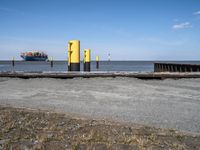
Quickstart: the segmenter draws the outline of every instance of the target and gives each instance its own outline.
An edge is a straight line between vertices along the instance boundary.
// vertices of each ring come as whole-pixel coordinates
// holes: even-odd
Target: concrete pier
[[[142,79],[163,79],[170,78],[174,79],[185,78],[200,78],[200,73],[179,72],[180,73],[176,72],[171,73],[169,72],[151,72],[147,73],[125,72],[62,72],[64,73],[58,72],[59,73],[51,72],[37,72],[33,73],[23,72],[1,72],[0,75],[0,77],[19,78],[27,79],[32,78],[56,78],[61,79],[80,78],[78,77],[85,78],[110,77],[114,77],[112,78],[119,77],[128,77]]]
[[[164,63],[154,63],[154,71],[157,72],[200,72],[200,65],[196,64],[180,64]]]

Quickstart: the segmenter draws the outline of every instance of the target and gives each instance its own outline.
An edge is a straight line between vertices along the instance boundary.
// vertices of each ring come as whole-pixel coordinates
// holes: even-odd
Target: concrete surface
[[[71,114],[98,119],[108,119],[112,120],[143,124],[152,126],[168,128],[174,128],[183,131],[196,133],[200,133],[200,79],[187,79],[173,80],[169,79],[165,80],[141,80],[133,78],[98,78],[84,79],[82,78],[70,79],[17,79],[0,78],[0,105],[10,105],[16,107],[24,107],[40,109],[51,110]]]

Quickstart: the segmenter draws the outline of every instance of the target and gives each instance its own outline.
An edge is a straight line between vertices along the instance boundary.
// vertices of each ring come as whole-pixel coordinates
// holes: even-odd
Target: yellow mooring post
[[[99,69],[99,56],[96,56],[96,69]]]
[[[78,40],[72,40],[68,42],[68,71],[80,71],[80,41]]]
[[[85,49],[84,52],[84,71],[90,72],[90,68],[91,56],[91,50],[89,49]]]

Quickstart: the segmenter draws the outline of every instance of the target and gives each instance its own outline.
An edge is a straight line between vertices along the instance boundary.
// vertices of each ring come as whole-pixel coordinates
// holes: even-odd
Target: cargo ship
[[[26,61],[47,61],[48,59],[48,55],[43,52],[37,51],[29,51],[27,52],[21,53],[21,57]]]

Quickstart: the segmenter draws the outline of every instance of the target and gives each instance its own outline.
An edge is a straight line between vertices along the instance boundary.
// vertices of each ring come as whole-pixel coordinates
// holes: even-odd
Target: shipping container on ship
[[[29,51],[27,52],[21,53],[21,57],[26,61],[47,61],[48,59],[48,55],[46,53],[39,51]]]

